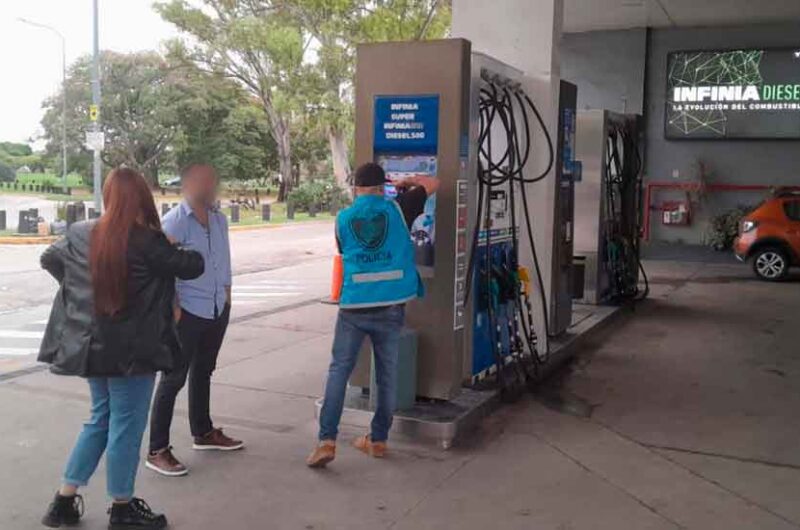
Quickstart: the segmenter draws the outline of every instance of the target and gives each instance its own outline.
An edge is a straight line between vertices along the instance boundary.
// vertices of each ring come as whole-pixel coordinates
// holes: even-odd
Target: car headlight
[[[745,233],[750,231],[756,228],[757,224],[757,222],[750,220],[744,220],[742,223],[742,233]]]

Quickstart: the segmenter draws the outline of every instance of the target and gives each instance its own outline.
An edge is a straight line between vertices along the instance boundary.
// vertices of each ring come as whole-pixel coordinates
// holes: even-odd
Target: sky
[[[66,43],[67,64],[92,51],[92,0],[0,0],[0,98],[0,141],[26,142],[41,135],[42,101],[58,91],[61,81],[61,47],[59,38],[47,30],[30,26],[19,21],[19,17],[54,27],[64,35]],[[177,36],[177,29],[163,21],[152,9],[153,0],[99,0],[100,22],[100,48],[121,52],[157,49],[164,40]],[[39,140],[34,147],[40,147],[44,144]]]

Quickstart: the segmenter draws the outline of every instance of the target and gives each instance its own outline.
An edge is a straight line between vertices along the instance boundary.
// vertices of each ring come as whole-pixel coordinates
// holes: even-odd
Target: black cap
[[[355,187],[371,187],[383,185],[387,182],[385,173],[382,167],[376,163],[366,163],[358,168],[355,173],[354,181]]]

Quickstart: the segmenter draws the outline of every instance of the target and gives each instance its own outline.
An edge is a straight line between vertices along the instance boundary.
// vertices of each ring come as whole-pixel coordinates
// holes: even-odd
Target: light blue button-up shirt
[[[205,262],[204,274],[194,280],[176,280],[176,288],[181,308],[192,314],[203,318],[212,319],[222,314],[226,303],[226,288],[232,285],[232,277],[227,217],[216,209],[209,210],[207,227],[203,226],[195,216],[193,210],[185,200],[180,205],[169,211],[162,220],[163,231],[185,248],[197,251],[202,254]]]

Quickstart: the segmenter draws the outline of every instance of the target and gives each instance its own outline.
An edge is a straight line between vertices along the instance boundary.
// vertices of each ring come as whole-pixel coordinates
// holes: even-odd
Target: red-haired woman
[[[153,513],[145,502],[133,495],[143,433],[146,426],[156,372],[170,369],[178,347],[173,319],[174,278],[192,279],[202,274],[205,265],[199,253],[180,249],[170,243],[162,231],[152,195],[143,177],[132,169],[120,168],[110,172],[102,189],[106,210],[99,220],[73,224],[64,237],[47,249],[41,257],[41,265],[60,283],[38,359],[51,365],[51,371],[57,374],[87,377],[91,395],[91,419],[84,425],[65,468],[62,484],[42,521],[49,527],[76,524],[82,514],[83,502],[76,489],[87,484],[105,451],[108,493],[112,500],[109,529],[133,528],[159,529],[167,526],[166,516]]]

